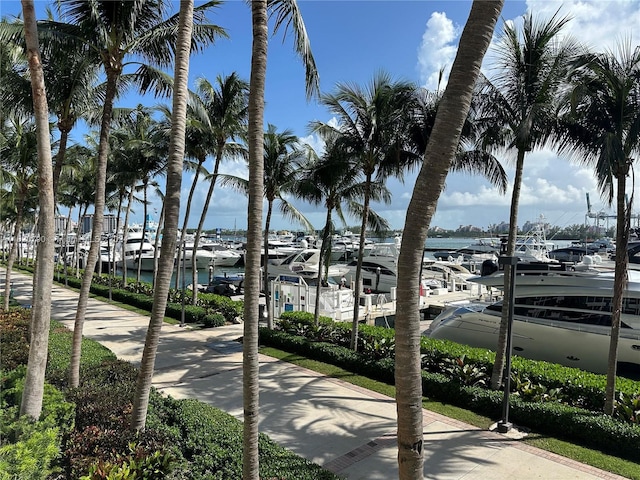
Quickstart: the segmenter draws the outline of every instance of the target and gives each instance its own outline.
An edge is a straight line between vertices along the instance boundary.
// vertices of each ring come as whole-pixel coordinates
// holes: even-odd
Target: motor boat
[[[361,273],[362,287],[366,292],[388,293],[392,288],[397,286],[397,265],[399,249],[399,242],[395,242],[375,243],[369,252],[363,256]],[[348,279],[349,283],[355,280],[358,261],[356,257],[345,265],[348,269]]]
[[[593,255],[597,253],[597,249],[586,246],[571,245],[566,247],[551,250],[548,254],[549,258],[563,262],[581,262],[585,255]]]
[[[280,275],[292,275],[304,278],[307,284],[312,284],[315,279],[317,281],[320,264],[320,249],[315,249],[307,248],[291,255],[285,259],[278,265],[269,265],[268,270],[269,276],[274,278]],[[340,283],[342,278],[348,274],[349,270],[346,265],[334,264],[328,267],[327,281],[336,283]],[[322,269],[324,273],[324,266]]]
[[[613,291],[614,273],[593,268],[577,268],[573,265],[562,264],[558,265],[541,263],[532,268],[526,268],[519,272],[520,264],[516,267],[512,345],[514,354],[528,358],[547,361],[603,374],[607,371],[611,326],[611,308]],[[496,350],[503,305],[501,300],[488,304],[474,303],[448,308],[436,317],[425,334],[435,339],[445,339],[477,347]],[[640,374],[640,272],[629,270],[629,280],[625,288],[618,351],[618,374],[635,376]],[[487,275],[475,277],[469,280],[486,286],[500,289],[504,287],[504,271],[496,271]]]
[[[502,242],[500,238],[492,237],[487,238],[481,238],[465,247],[454,250],[445,250],[433,252],[432,256],[438,260],[446,260],[450,261],[461,256],[466,261],[472,260],[481,262],[489,257],[498,255],[501,249]]]
[[[239,263],[242,258],[242,253],[227,247],[219,243],[208,243],[204,242],[197,247],[196,254],[196,269],[206,269],[211,265],[215,267],[232,267]],[[191,268],[194,251],[194,243],[186,243],[184,247],[183,257],[187,262],[186,267]]]
[[[424,258],[422,266],[421,277],[424,285],[434,288],[447,288],[452,284],[459,288],[463,288],[468,285],[468,280],[478,274],[469,270],[463,263],[461,258],[453,262],[433,260]]]
[[[140,231],[129,231],[124,247],[124,256],[122,259],[123,251],[123,247],[122,238],[117,241],[115,248],[116,254],[121,257],[117,261],[117,265],[119,262],[121,268],[123,258],[126,263],[127,269],[137,269],[139,262],[141,271],[154,271],[155,267],[155,249],[147,237]]]

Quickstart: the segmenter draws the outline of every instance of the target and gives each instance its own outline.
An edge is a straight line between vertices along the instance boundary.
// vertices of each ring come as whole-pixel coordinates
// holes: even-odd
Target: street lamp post
[[[185,280],[186,272],[185,270],[186,266],[185,255],[186,257],[186,239],[182,239],[182,266],[178,265],[178,269],[182,268],[182,297],[181,314],[180,327],[185,327],[185,319],[186,297],[186,284]]]
[[[503,401],[503,409],[502,418],[497,425],[497,429],[499,433],[506,433],[511,430],[512,424],[509,420],[509,402],[511,378],[512,333],[514,310],[514,298],[516,274],[516,269],[518,258],[513,256],[501,256],[498,263],[508,269],[509,275],[509,304],[507,305],[508,311],[506,354],[505,378],[505,382]]]

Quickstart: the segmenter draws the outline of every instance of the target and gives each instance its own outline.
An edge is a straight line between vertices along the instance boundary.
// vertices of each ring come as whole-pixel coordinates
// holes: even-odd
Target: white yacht
[[[212,262],[214,267],[233,267],[242,261],[242,253],[232,248],[228,245],[225,245],[221,243],[203,243],[198,250],[198,268],[200,268],[200,258],[202,254],[201,250],[212,253],[212,258],[209,259],[207,266]]]
[[[480,262],[499,254],[502,243],[500,238],[494,237],[488,237],[486,238],[480,238],[467,246],[453,251],[445,250],[433,252],[432,255],[438,260],[446,260],[450,261],[457,258],[462,257],[464,261],[471,261]]]
[[[243,258],[240,252],[220,243],[203,243],[198,247],[197,258],[197,262],[198,268],[202,268],[206,267],[210,264],[216,267],[232,267],[239,263]],[[187,256],[189,263],[190,261],[189,245],[187,243]],[[191,256],[193,252],[193,245],[191,248]]]
[[[146,236],[140,231],[129,231],[124,246],[124,260],[128,269],[137,269],[140,261],[142,271],[154,271],[155,265],[155,249]],[[122,258],[123,248],[122,239],[118,239],[115,247],[116,255],[120,256],[118,263],[122,264]]]
[[[303,277],[308,284],[318,277],[320,253],[320,249],[309,249],[307,248],[291,255],[285,259],[278,265],[269,265],[268,270],[269,276],[274,278],[280,275],[293,275]],[[339,283],[343,277],[350,271],[345,265],[334,264],[329,266],[328,271],[328,277],[331,282]]]
[[[589,268],[584,270],[567,270],[560,266],[539,264],[533,269],[524,269],[517,274],[515,284],[513,328],[513,354],[533,359],[542,360],[578,368],[597,373],[606,373],[607,367],[611,325],[611,307],[614,277],[613,273]],[[503,301],[490,304],[472,304],[448,308],[433,321],[426,333],[429,337],[450,340],[472,346],[495,350],[500,326]],[[618,374],[640,375],[640,272],[629,271],[629,281],[625,290],[618,351]],[[500,271],[487,275],[470,279],[488,287],[503,288],[504,273]]]
[[[362,281],[362,286],[365,291],[387,293],[391,291],[391,288],[397,286],[397,265],[399,249],[399,241],[386,243],[375,243],[369,252],[362,257],[362,269],[361,273]],[[358,261],[356,257],[346,265],[349,271],[347,281],[350,283],[355,280]]]

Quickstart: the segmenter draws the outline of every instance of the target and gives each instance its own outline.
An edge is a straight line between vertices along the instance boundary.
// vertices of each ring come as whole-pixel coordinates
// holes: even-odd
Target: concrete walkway
[[[349,479],[384,480],[397,478],[396,409],[393,399],[308,370],[260,355],[260,430],[279,444],[337,474]],[[520,479],[618,479],[623,478],[530,446],[496,433],[483,430],[425,410],[424,415],[425,460],[424,477],[428,479]],[[202,330],[194,330],[166,324],[162,331],[153,383],[157,389],[176,398],[195,398],[219,408],[242,420],[242,346],[235,340],[242,335],[242,324]],[[83,333],[112,350],[119,358],[136,363],[140,362],[149,318],[90,298]],[[72,329],[77,302],[77,293],[54,285],[52,316]],[[23,304],[31,304],[31,277],[13,272],[14,297]],[[0,269],[3,288],[4,270]]]

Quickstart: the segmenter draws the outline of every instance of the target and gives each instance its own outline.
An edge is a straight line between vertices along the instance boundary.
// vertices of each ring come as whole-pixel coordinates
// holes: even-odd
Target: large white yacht
[[[512,353],[528,358],[548,361],[578,368],[597,373],[606,373],[611,329],[611,310],[614,276],[613,272],[590,269],[577,271],[551,265],[538,264],[537,269],[524,269],[518,272],[515,282]],[[476,347],[496,349],[503,302],[499,301],[491,304],[472,304],[448,308],[433,321],[426,333],[431,338],[446,339]],[[618,351],[618,374],[640,375],[640,272],[629,271],[629,280],[624,295]],[[470,279],[488,287],[503,288],[504,272],[498,271],[487,275]]]
[[[387,243],[375,243],[369,252],[363,256],[361,276],[362,280],[362,287],[367,291],[387,293],[391,291],[391,288],[397,286],[397,265],[400,242],[396,241]],[[347,280],[350,283],[355,280],[358,261],[356,257],[347,264],[348,271],[349,269]]]
[[[128,269],[136,269],[138,266],[138,262],[140,262],[142,271],[154,271],[155,265],[155,248],[150,242],[147,236],[140,231],[129,231],[124,246],[124,260]],[[115,249],[119,256],[118,263],[122,264],[122,258],[123,248],[122,239],[119,239],[116,244]]]

